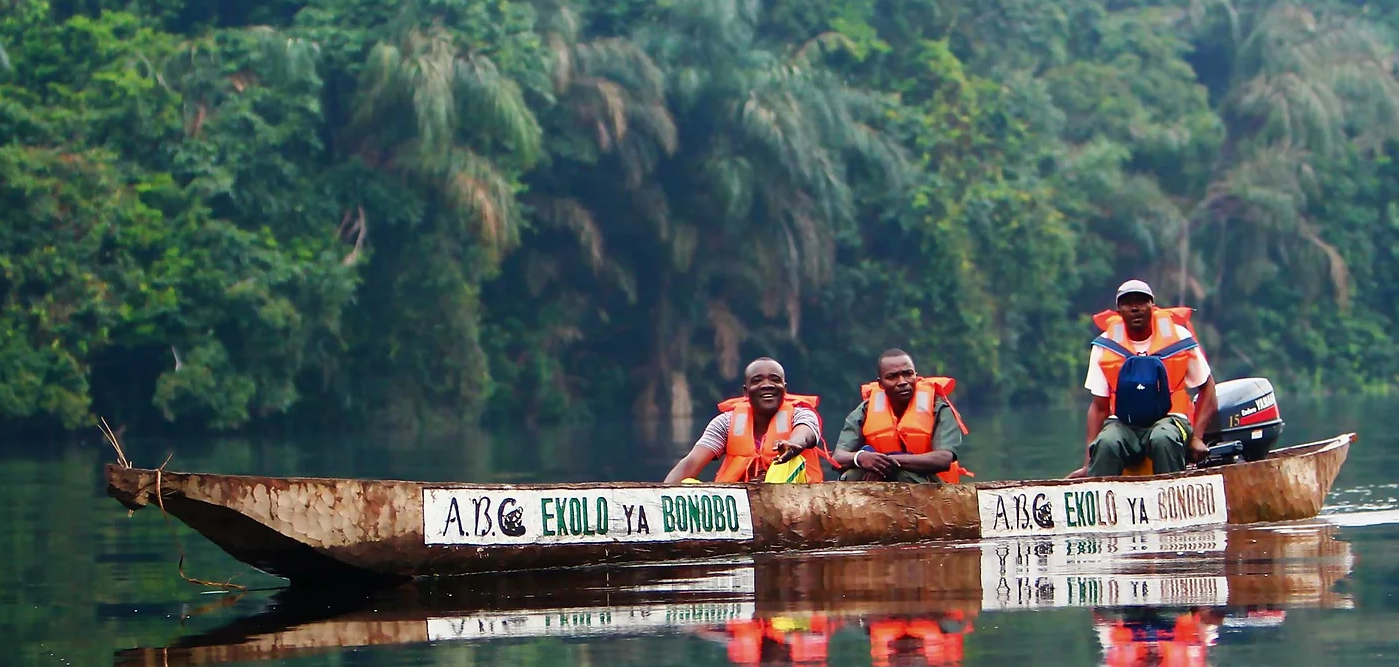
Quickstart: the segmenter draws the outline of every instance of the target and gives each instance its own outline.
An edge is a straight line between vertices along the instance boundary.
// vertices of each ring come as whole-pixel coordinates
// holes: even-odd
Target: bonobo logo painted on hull
[[[1222,474],[1164,480],[1096,482],[1039,486],[1029,485],[998,489],[977,489],[982,538],[1087,533],[1106,533],[1183,528],[1228,523]]]
[[[423,505],[425,544],[482,546],[486,545],[575,544],[696,540],[752,540],[752,519],[746,491],[702,486],[690,486],[680,489],[615,488],[499,489],[424,488]]]

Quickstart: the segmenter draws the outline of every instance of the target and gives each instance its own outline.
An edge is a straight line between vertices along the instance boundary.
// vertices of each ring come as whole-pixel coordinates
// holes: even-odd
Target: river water
[[[159,511],[128,512],[105,494],[100,467],[115,456],[102,441],[3,443],[0,454],[0,665],[292,664],[297,665],[681,665],[818,664],[841,665],[1392,665],[1399,657],[1399,414],[1384,397],[1282,401],[1286,445],[1352,432],[1360,434],[1320,518],[1298,524],[1194,531],[1145,537],[916,546],[615,570],[604,574],[520,574],[417,585],[371,597],[292,597],[279,590],[280,580],[252,571]],[[659,480],[689,444],[645,442],[622,429],[601,427],[527,433],[472,433],[450,438],[338,437],[230,438],[175,442],[128,439],[133,465],[155,468],[173,451],[170,470],[487,482]],[[1057,477],[1078,466],[1082,454],[1083,410],[967,411],[970,430],[962,458],[980,481]],[[249,591],[222,593],[180,579],[180,553],[187,577],[241,584]],[[844,414],[822,412],[831,442]]]

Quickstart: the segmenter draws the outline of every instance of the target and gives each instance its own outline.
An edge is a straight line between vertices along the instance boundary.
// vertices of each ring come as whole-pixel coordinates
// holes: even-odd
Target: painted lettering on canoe
[[[982,609],[993,610],[1083,606],[1177,605],[1222,605],[1227,602],[1228,586],[1225,577],[1130,571],[1131,557],[1146,554],[1203,554],[1224,552],[1228,535],[1218,528],[1199,531],[1113,535],[1075,535],[1001,541],[983,546],[981,563]]]
[[[1104,533],[1165,530],[1228,523],[1222,474],[1169,480],[1085,482],[1068,485],[1024,486],[990,490],[977,490],[982,538],[1085,533]]]
[[[1052,607],[1181,606],[1223,606],[1227,604],[1229,589],[1227,578],[1223,576],[1189,576],[1166,574],[1138,574],[1105,573],[1086,575],[1046,575],[1034,578],[1018,577],[1000,580],[998,588],[983,588],[982,610],[1028,609]]]
[[[752,602],[728,603],[702,603],[544,610],[515,612],[491,612],[462,617],[430,618],[426,621],[428,641],[484,639],[503,637],[584,636],[603,634],[651,633],[662,629],[724,624],[729,621],[751,619],[756,611]]]
[[[697,485],[676,489],[641,488],[480,489],[427,488],[422,492],[425,544],[474,545],[576,544],[697,540],[743,540],[752,539],[752,519],[746,491]]]

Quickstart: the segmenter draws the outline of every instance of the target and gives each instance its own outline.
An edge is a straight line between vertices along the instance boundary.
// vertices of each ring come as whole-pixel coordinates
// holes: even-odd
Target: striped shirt
[[[732,412],[722,412],[711,420],[695,444],[710,450],[717,456],[725,454],[731,421]],[[817,414],[813,410],[803,407],[795,407],[793,414],[793,428],[799,425],[806,425],[819,435],[820,431]],[[755,439],[755,445],[761,448],[765,434],[759,434]]]

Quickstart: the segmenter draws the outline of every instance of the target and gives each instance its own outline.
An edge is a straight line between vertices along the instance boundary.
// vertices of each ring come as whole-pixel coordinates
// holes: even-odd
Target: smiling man
[[[878,380],[862,386],[862,402],[847,416],[833,455],[834,463],[842,469],[841,481],[883,481],[913,483],[944,483],[939,476],[958,475],[952,468],[957,463],[957,452],[967,431],[948,397],[956,382],[950,377],[919,377],[910,355],[901,350],[891,349],[883,353],[877,362]]]
[[[696,477],[711,460],[722,456],[723,460],[715,478],[715,482],[741,482],[760,481],[770,466],[800,455],[805,457],[807,482],[822,482],[823,474],[818,451],[813,448],[819,443],[820,421],[815,409],[820,401],[817,397],[786,393],[785,371],[777,361],[766,356],[752,361],[746,369],[742,397],[729,399],[719,404],[720,414],[713,418],[688,454],[674,465],[665,479],[665,483],[676,483]]]
[[[1115,310],[1103,311],[1093,318],[1103,333],[1093,341],[1085,385],[1094,398],[1087,412],[1087,449],[1084,466],[1069,477],[1121,476],[1127,468],[1150,460],[1153,475],[1184,471],[1187,455],[1197,462],[1209,453],[1199,434],[1218,406],[1209,364],[1190,327],[1191,308],[1157,308],[1150,285],[1140,280],[1129,280],[1118,287]],[[1187,390],[1199,388],[1199,399],[1193,403]]]

